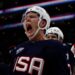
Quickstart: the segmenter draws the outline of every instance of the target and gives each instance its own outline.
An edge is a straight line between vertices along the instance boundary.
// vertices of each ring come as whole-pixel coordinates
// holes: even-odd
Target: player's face
[[[48,40],[58,40],[58,36],[55,34],[47,34],[46,36]]]
[[[38,14],[33,12],[30,12],[26,14],[23,24],[25,31],[26,34],[29,39],[34,35],[38,27],[39,15]]]

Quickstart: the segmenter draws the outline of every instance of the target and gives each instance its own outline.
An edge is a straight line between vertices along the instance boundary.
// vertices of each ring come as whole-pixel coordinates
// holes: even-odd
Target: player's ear
[[[41,21],[39,26],[41,27],[39,28],[44,28],[46,26],[47,22],[45,19],[41,19],[43,20]]]

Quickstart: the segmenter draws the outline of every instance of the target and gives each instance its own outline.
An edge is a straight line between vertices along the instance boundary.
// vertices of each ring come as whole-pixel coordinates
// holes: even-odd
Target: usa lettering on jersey
[[[42,75],[42,73],[44,65],[44,59],[40,58],[33,57],[33,58],[22,56],[20,57],[18,57],[15,64],[13,71],[26,72],[28,72],[28,74],[33,74],[33,70],[37,71],[37,75]],[[37,62],[38,64],[38,66],[34,64]]]

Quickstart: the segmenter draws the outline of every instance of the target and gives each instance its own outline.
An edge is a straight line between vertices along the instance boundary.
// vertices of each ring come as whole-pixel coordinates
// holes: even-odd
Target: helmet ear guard
[[[39,25],[39,28],[43,30],[44,29],[45,29],[47,22],[45,19],[42,19]]]

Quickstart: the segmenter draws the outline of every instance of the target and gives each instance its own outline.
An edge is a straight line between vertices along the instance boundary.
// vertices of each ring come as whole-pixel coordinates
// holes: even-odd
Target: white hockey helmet
[[[38,25],[40,29],[46,29],[50,27],[50,24],[51,20],[49,15],[44,8],[43,8],[39,6],[35,6],[31,7],[28,9],[26,11],[23,15],[22,20],[23,20],[25,16],[28,12],[32,12],[30,11],[38,13],[40,15],[39,19],[42,20],[40,19],[45,19],[47,22],[46,26],[44,28],[40,28],[40,26]]]
[[[57,34],[58,36],[58,40],[59,38],[64,39],[64,35],[62,31],[57,27],[52,27],[46,30],[46,35],[51,33],[52,34]]]

